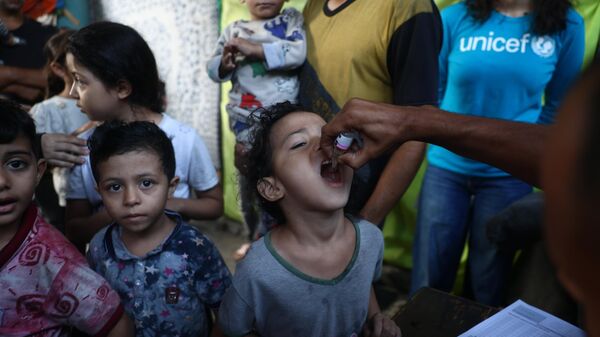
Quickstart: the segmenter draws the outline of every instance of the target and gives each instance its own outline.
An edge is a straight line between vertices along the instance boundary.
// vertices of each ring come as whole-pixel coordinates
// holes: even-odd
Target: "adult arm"
[[[42,89],[19,84],[10,84],[2,89],[2,93],[10,94],[14,95],[31,102],[43,98],[43,93]]]
[[[10,85],[17,84],[21,85],[40,89],[44,89],[46,85],[46,79],[44,72],[42,68],[38,69],[33,69],[16,67],[8,66],[0,66],[0,88],[4,89],[6,87]]]
[[[550,130],[547,126],[455,114],[431,107],[405,107],[354,99],[347,103],[331,122],[323,127],[321,145],[331,153],[334,140],[340,132],[353,129],[361,133],[364,141],[364,147],[340,156],[339,161],[357,169],[368,161],[410,140],[416,140],[441,146],[460,155],[495,166],[531,184],[539,186],[539,167],[544,145]]]
[[[387,63],[393,85],[394,104],[411,105],[418,105],[437,104],[438,98],[438,55],[442,41],[441,21],[436,6],[431,2],[431,11],[418,13],[405,22],[393,33],[389,47]],[[396,204],[409,187],[417,172],[424,157],[426,144],[409,140],[394,149],[388,162],[382,173],[372,194],[367,201],[360,213],[362,217],[374,223],[380,223]]]

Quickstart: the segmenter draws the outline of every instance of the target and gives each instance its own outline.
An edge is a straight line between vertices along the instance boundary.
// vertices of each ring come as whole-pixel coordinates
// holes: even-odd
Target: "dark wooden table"
[[[500,309],[487,306],[431,288],[423,288],[416,293],[400,310],[393,318],[396,323],[402,330],[403,337],[455,337],[465,332],[482,321],[500,311]]]

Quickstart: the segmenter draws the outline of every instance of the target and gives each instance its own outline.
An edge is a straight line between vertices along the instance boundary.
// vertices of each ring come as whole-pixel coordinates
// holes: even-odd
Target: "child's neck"
[[[344,217],[343,208],[333,213],[320,214],[301,212],[291,216],[286,213],[286,224],[273,230],[270,235],[272,245],[280,256],[296,269],[310,276],[327,280],[333,279],[341,275],[351,262],[357,245],[357,235],[353,225]]]
[[[72,86],[72,81],[65,81],[65,85],[63,91],[61,91],[58,95],[58,96],[65,98],[75,99],[70,95],[70,89]]]
[[[145,121],[152,122],[158,125],[162,119],[162,114],[153,111],[145,107],[137,106],[138,105],[133,106],[128,104],[123,107],[122,111],[119,115],[119,119],[125,122],[140,121]]]
[[[294,214],[286,214],[286,224],[281,228],[285,231],[288,231],[300,244],[317,245],[332,240],[344,228],[345,218],[343,208],[334,212],[299,212],[295,211]]]
[[[132,232],[121,226],[121,238],[130,253],[139,257],[143,257],[156,248],[171,234],[176,225],[175,221],[169,218],[166,214],[162,214],[160,218],[146,230],[142,232]]]

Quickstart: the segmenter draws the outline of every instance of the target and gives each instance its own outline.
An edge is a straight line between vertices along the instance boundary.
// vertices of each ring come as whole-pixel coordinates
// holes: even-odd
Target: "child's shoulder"
[[[348,216],[348,218],[354,225],[359,235],[361,242],[361,244],[366,242],[370,246],[376,246],[380,244],[383,245],[383,235],[381,230],[374,224],[364,219],[356,217]]]
[[[38,115],[43,113],[44,115],[61,113],[61,112],[72,109],[79,109],[76,105],[76,100],[58,96],[54,96],[43,101],[39,102],[32,106],[30,112],[34,117],[38,117]]]
[[[111,232],[115,225],[108,225],[110,226],[106,226],[96,233],[93,237],[89,244],[90,252],[98,252],[100,248],[104,249],[105,238],[106,234],[110,228]]]
[[[193,127],[186,123],[182,122],[167,114],[163,112],[162,118],[158,126],[170,137],[181,137],[198,136],[197,131]]]
[[[265,241],[265,236],[252,243],[248,251],[244,257],[236,266],[236,271],[234,275],[237,276],[251,277],[258,275],[263,275],[265,269],[273,259],[266,246]]]
[[[216,246],[210,238],[204,234],[197,228],[187,223],[182,222],[171,237],[167,250],[186,254],[186,256],[190,256],[190,261],[202,261],[205,257],[216,254],[220,255]]]
[[[13,240],[20,240],[20,242],[15,242],[13,255],[19,259],[19,265],[24,265],[41,267],[44,266],[50,270],[54,270],[56,266],[64,265],[64,261],[68,261],[74,264],[85,264],[85,258],[69,240],[65,238],[63,234],[45,221],[35,206],[30,206],[24,216],[25,221],[17,234]]]

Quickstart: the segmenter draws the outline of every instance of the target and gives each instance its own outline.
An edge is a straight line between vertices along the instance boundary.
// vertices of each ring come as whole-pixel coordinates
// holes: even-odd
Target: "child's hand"
[[[237,67],[234,61],[235,54],[236,48],[228,44],[224,46],[220,67],[219,68],[219,77],[223,78]]]
[[[255,59],[264,60],[265,58],[263,49],[262,44],[256,43],[251,42],[243,38],[235,37],[228,42],[226,46],[230,46],[236,48],[234,49],[247,57]]]
[[[365,337],[401,337],[402,335],[400,328],[396,324],[396,323],[386,316],[380,312],[374,314],[364,328],[363,331]]]

